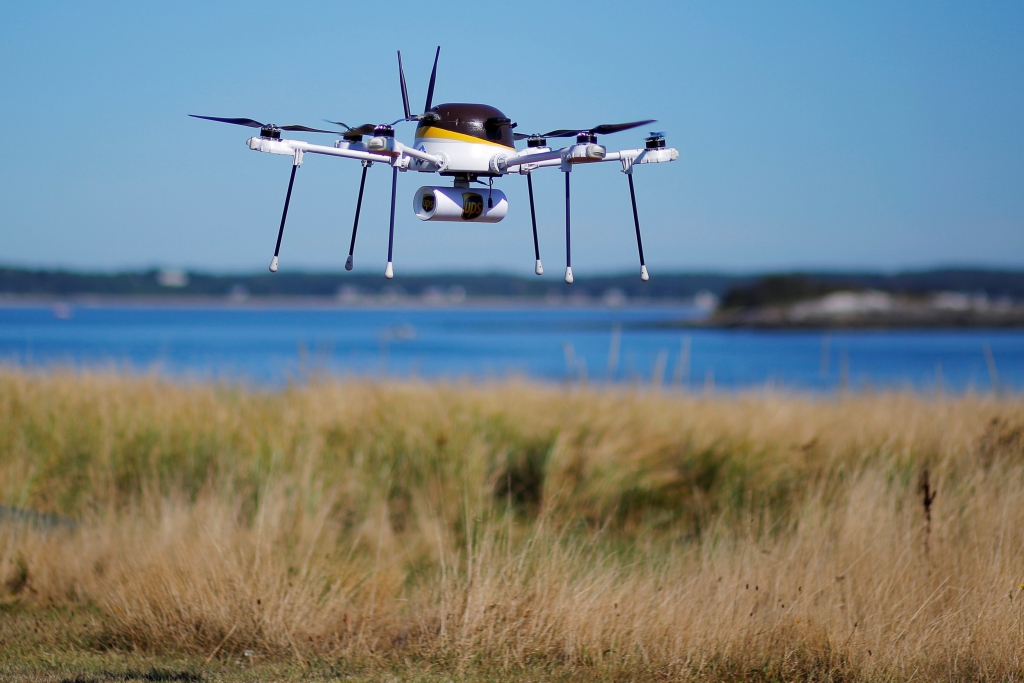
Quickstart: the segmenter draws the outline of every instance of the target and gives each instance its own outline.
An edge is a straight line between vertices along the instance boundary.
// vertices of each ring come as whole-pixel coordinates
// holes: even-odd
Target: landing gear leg
[[[397,166],[393,166],[393,173],[391,199],[390,222],[388,252],[388,258],[385,273],[385,278],[390,279],[394,277],[392,260],[393,254],[393,246],[394,228],[396,195],[398,170]]]
[[[272,273],[278,270],[279,255],[289,207],[296,172],[302,161],[302,151],[296,151],[294,157],[287,191],[274,254],[269,269]]]
[[[636,236],[641,267],[641,281],[649,281],[649,276],[645,263],[642,244],[641,235],[632,174],[631,169],[627,174],[629,185]]]
[[[535,273],[539,276],[543,274],[543,267],[539,252],[539,246],[537,230],[537,224],[535,214],[535,208],[532,181],[532,175],[528,173],[527,176],[531,215],[533,234],[533,240],[535,252]]]
[[[571,265],[571,249],[570,226],[570,170],[564,171],[565,179],[565,201],[566,217],[565,221],[566,231],[566,261],[565,282],[570,285],[574,280]]]
[[[348,256],[345,266],[346,270],[351,271],[353,268],[353,256],[360,213],[363,196],[366,177],[368,168],[374,162],[368,161],[363,161],[363,167],[360,184],[355,215]]]

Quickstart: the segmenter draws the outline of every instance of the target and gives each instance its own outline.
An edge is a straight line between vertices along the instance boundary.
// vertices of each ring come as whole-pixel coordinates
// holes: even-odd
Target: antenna
[[[402,95],[405,118],[407,120],[412,119],[409,102],[407,87],[402,64],[401,52],[398,50],[398,59],[400,78],[401,91]]]
[[[431,76],[429,82],[427,95],[424,109],[424,113],[428,111],[431,107],[435,83],[437,67],[440,49],[439,45],[436,52]]]

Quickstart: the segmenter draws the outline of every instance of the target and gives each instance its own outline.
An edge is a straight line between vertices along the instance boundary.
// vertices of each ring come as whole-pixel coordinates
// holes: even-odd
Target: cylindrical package
[[[508,203],[506,197],[500,190],[484,188],[470,188],[423,186],[415,194],[413,200],[414,211],[419,219],[426,221],[473,222],[494,223],[501,221],[507,213]]]

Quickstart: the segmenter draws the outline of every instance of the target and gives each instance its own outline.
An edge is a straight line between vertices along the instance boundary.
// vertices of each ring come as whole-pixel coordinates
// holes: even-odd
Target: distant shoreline
[[[679,326],[724,329],[806,330],[899,329],[1024,329],[1024,304],[1008,300],[991,301],[982,295],[973,297],[945,293],[924,297],[895,296],[882,292],[859,292],[839,291],[820,297],[804,299],[787,304],[722,308],[705,318],[680,322]]]
[[[50,296],[28,295],[22,296],[0,295],[0,308],[29,308],[61,306],[84,307],[204,308],[221,309],[299,308],[312,309],[423,309],[552,308],[598,308],[602,309],[669,308],[693,309],[694,305],[691,299],[660,299],[635,298],[619,303],[608,303],[601,299],[583,296],[552,298],[500,296],[490,297],[467,297],[458,301],[432,301],[413,296],[391,298],[372,295],[353,300],[343,300],[336,297],[310,296],[265,296],[234,299],[227,297],[177,296],[170,295],[156,296],[117,296],[80,294],[67,296]]]
[[[378,273],[314,272],[295,271],[225,274],[208,273],[165,268],[107,273],[97,273],[5,267],[0,264],[0,297],[128,297],[230,299],[276,297],[354,300],[368,297],[409,298],[419,297],[435,301],[468,299],[472,300],[573,298],[608,299],[611,304],[644,300],[682,300],[723,298],[733,290],[758,290],[759,282],[777,280],[797,284],[805,295],[840,290],[866,291],[871,290],[911,296],[938,292],[981,293],[993,300],[1006,298],[1024,302],[1024,270],[1002,270],[978,268],[945,268],[887,273],[874,272],[792,271],[783,274],[663,271],[652,266],[650,281],[641,281],[638,272],[612,274],[579,272],[575,283],[567,286],[560,277],[560,268],[553,266],[548,274],[464,273],[407,274],[388,281]]]
[[[797,272],[761,275],[748,274],[657,272],[645,283],[635,274],[593,274],[567,286],[554,271],[541,278],[531,275],[446,273],[406,275],[391,281],[373,273],[307,272],[216,274],[163,268],[110,274],[0,267],[0,307],[53,306],[55,318],[69,318],[74,307],[133,307],[255,310],[262,309],[318,309],[323,310],[402,309],[411,310],[482,309],[679,309],[677,322],[656,324],[663,328],[818,330],[841,329],[1024,329],[1024,271],[975,268],[949,268],[891,273],[865,272]]]
[[[854,317],[842,319],[812,319],[799,321],[762,319],[758,320],[724,319],[713,316],[705,319],[683,321],[673,324],[658,324],[657,327],[693,329],[807,331],[908,330],[931,330],[942,331],[996,329],[1014,330],[1024,328],[1024,313],[1018,312],[1009,316],[934,316],[910,317],[900,316]]]

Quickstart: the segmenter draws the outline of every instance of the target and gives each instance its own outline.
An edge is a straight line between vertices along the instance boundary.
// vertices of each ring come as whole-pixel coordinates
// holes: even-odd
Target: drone
[[[388,164],[392,170],[389,240],[385,278],[393,278],[394,228],[398,172],[436,173],[452,179],[452,186],[421,186],[413,196],[413,212],[422,221],[497,223],[507,215],[508,200],[502,191],[493,187],[494,179],[515,173],[526,176],[532,224],[536,275],[544,274],[540,253],[531,173],[541,168],[558,167],[565,176],[566,283],[572,283],[570,177],[575,165],[619,161],[628,180],[642,281],[649,280],[642,244],[632,171],[637,165],[675,161],[679,151],[666,146],[664,132],[651,132],[646,138],[644,148],[609,151],[597,141],[599,136],[628,130],[656,122],[651,120],[599,125],[586,129],[560,129],[530,135],[513,131],[518,125],[496,108],[485,104],[449,103],[432,106],[440,48],[436,52],[422,114],[412,115],[400,50],[398,62],[404,117],[390,123],[349,126],[341,121],[326,121],[342,130],[327,130],[299,125],[278,126],[249,119],[190,115],[192,117],[260,129],[259,135],[249,138],[246,143],[250,150],[292,157],[291,171],[270,272],[278,271],[280,251],[296,174],[307,153],[359,160],[363,165],[346,267],[351,271],[367,172],[374,163]],[[339,137],[331,147],[282,137],[282,131],[331,134]],[[395,139],[395,124],[412,121],[418,122],[412,147]],[[574,138],[576,143],[559,148],[549,147],[548,138]],[[515,142],[525,140],[526,148],[516,149]]]

